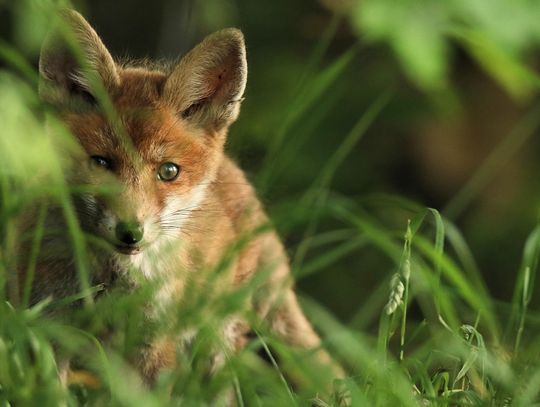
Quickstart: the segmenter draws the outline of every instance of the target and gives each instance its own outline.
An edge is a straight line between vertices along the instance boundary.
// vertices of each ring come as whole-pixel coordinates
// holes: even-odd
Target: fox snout
[[[156,240],[156,231],[153,231],[151,225],[151,219],[143,216],[126,215],[119,214],[110,208],[103,213],[104,217],[97,221],[104,226],[100,228],[98,233],[112,244],[117,252],[130,255],[139,253]]]
[[[124,222],[120,221],[122,222],[118,222],[115,228],[115,235],[118,240],[124,244],[128,245],[134,245],[138,243],[143,239],[144,233],[144,229],[142,225],[137,221],[133,222]]]
[[[109,243],[118,252],[125,254],[136,254],[155,241],[159,234],[159,229],[153,226],[155,222],[155,215],[149,214],[144,210],[140,210],[133,200],[125,198],[124,194],[120,193],[113,198],[87,194],[78,197],[76,204],[81,225],[85,230]]]
[[[143,223],[137,220],[123,220],[114,217],[107,222],[109,225],[107,228],[108,232],[104,237],[113,245],[115,250],[121,254],[132,255],[137,254],[144,250],[151,243],[152,239],[151,236],[147,236],[153,234],[148,232],[145,234],[145,228]]]

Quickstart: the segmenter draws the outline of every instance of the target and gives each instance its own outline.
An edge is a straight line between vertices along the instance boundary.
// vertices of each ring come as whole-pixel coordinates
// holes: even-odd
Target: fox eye
[[[161,164],[159,168],[157,173],[158,177],[161,181],[172,181],[177,178],[180,172],[180,167],[177,165],[173,163],[169,162],[164,162],[166,163]]]
[[[90,157],[93,163],[98,166],[108,170],[112,168],[112,165],[111,160],[108,159],[101,156],[94,155]]]

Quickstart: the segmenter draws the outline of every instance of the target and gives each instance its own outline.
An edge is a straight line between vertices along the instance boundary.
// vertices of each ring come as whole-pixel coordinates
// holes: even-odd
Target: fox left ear
[[[44,41],[39,61],[40,83],[39,89],[41,97],[45,100],[57,106],[70,107],[84,104],[92,104],[96,102],[91,78],[101,81],[107,91],[117,86],[120,81],[113,59],[98,35],[85,19],[77,11],[65,9],[59,12],[56,24]]]
[[[198,45],[182,58],[169,77],[164,85],[163,94],[164,99],[173,106],[184,119],[198,127],[213,130],[220,130],[228,126],[237,119],[247,79],[247,67],[246,54],[243,34],[240,30],[231,28],[222,30],[208,36]]]

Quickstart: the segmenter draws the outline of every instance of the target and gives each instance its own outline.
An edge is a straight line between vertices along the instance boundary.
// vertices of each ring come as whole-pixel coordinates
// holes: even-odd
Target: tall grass
[[[85,248],[89,240],[78,225],[71,196],[80,186],[69,185],[63,177],[62,158],[72,141],[66,131],[56,131],[57,140],[44,128],[43,115],[52,115],[36,96],[37,79],[24,53],[0,42],[0,57],[9,68],[0,70],[0,406],[39,405],[106,405],[141,406],[226,404],[232,396],[239,406],[326,405],[377,406],[540,405],[539,313],[529,307],[534,290],[540,243],[539,225],[531,225],[531,235],[524,244],[522,264],[509,274],[508,284],[516,285],[512,303],[497,302],[489,293],[464,238],[448,217],[458,214],[502,162],[528,137],[537,124],[538,112],[533,110],[519,129],[508,137],[443,214],[401,197],[378,195],[358,200],[332,192],[333,175],[393,96],[383,92],[367,111],[361,113],[349,134],[344,134],[324,166],[300,199],[295,197],[276,204],[275,223],[293,225],[302,237],[291,257],[293,272],[298,279],[330,268],[346,256],[360,255],[365,250],[380,252],[393,265],[387,269],[361,271],[380,275],[380,285],[360,306],[351,321],[340,321],[314,298],[301,297],[303,307],[323,339],[323,345],[345,369],[346,377],[332,378],[330,372],[312,365],[305,352],[282,343],[252,315],[246,315],[256,330],[251,342],[237,354],[228,353],[224,367],[211,376],[207,368],[216,348],[223,346],[218,330],[221,321],[242,310],[242,304],[258,281],[254,281],[233,292],[221,293],[218,278],[207,280],[202,288],[189,287],[186,298],[170,320],[150,326],[141,313],[156,287],[149,285],[135,292],[92,286]],[[301,80],[293,106],[287,106],[288,115],[268,149],[268,157],[256,181],[263,190],[282,171],[277,163],[292,162],[309,138],[309,131],[295,134],[293,143],[287,135],[295,123],[316,120],[307,113],[339,79],[357,49],[349,50],[329,66],[317,67],[337,26],[333,21],[316,50],[308,74]],[[29,295],[42,240],[47,237],[44,219],[48,204],[62,208],[79,271],[82,293],[55,302],[49,299],[29,307]],[[144,387],[130,361],[144,340],[146,330],[161,331],[189,329],[194,337],[189,352],[179,355],[178,369],[162,372],[153,388]],[[17,223],[21,212],[38,207],[36,227],[31,236],[21,236]],[[16,247],[22,241],[31,241],[33,249],[29,259],[17,258]],[[66,387],[58,377],[63,363],[70,358],[73,370]],[[54,7],[43,1],[33,12],[50,14]],[[27,267],[27,281],[17,281],[16,267]],[[335,378],[333,393],[324,385]],[[357,285],[363,284],[360,270]],[[76,305],[84,298],[87,306]],[[218,267],[227,268],[227,259]],[[24,295],[17,298],[20,286]]]

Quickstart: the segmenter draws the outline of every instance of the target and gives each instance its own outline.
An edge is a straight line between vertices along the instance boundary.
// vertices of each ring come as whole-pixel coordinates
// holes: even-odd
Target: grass
[[[537,125],[538,111],[532,110],[515,132],[509,135],[442,214],[401,197],[379,195],[357,200],[332,192],[332,182],[337,170],[391,98],[391,92],[384,93],[362,114],[299,200],[296,196],[277,204],[275,223],[292,225],[302,238],[291,255],[293,271],[298,279],[331,268],[337,261],[365,250],[380,252],[394,266],[383,270],[367,270],[380,276],[380,285],[362,304],[351,321],[341,321],[313,298],[301,297],[303,307],[323,339],[323,345],[346,370],[347,376],[335,379],[333,395],[325,386],[331,373],[311,365],[305,352],[282,343],[252,315],[246,315],[255,328],[255,335],[242,352],[228,355],[223,368],[209,377],[207,367],[215,349],[223,346],[218,330],[221,321],[238,311],[257,280],[234,292],[219,293],[219,279],[209,279],[201,289],[193,286],[181,307],[168,322],[149,326],[141,312],[154,290],[151,285],[130,295],[117,288],[102,294],[102,287],[90,285],[91,270],[85,256],[88,239],[78,225],[71,197],[80,187],[67,184],[61,169],[62,151],[69,146],[69,134],[60,131],[61,141],[49,138],[41,117],[52,114],[36,98],[37,78],[23,55],[8,44],[0,42],[0,57],[11,68],[0,71],[0,230],[0,406],[35,405],[117,405],[121,406],[220,405],[233,397],[239,406],[322,405],[381,406],[540,405],[540,364],[538,360],[540,314],[529,306],[535,289],[540,243],[540,226],[532,224],[530,237],[524,242],[522,263],[516,269],[512,302],[503,304],[491,297],[462,234],[450,220],[465,207],[504,161],[527,139]],[[281,170],[276,163],[292,162],[309,138],[309,130],[289,142],[287,136],[296,122],[308,120],[309,108],[320,101],[348,64],[357,48],[347,51],[329,67],[316,67],[337,28],[334,20],[316,50],[285,121],[268,149],[269,155],[256,182],[264,191]],[[43,220],[47,205],[58,205],[63,210],[83,289],[80,294],[55,302],[47,300],[28,308],[29,295],[41,242],[47,235]],[[189,329],[194,335],[189,353],[179,354],[178,369],[163,372],[153,388],[143,386],[129,361],[140,346],[147,330],[163,331]],[[33,205],[39,207],[37,225],[31,236],[19,236],[17,217]],[[66,359],[72,359],[76,372],[67,388],[57,374]],[[29,259],[16,258],[16,245],[23,239],[32,241],[33,250]],[[22,264],[28,271],[27,281],[18,281],[13,270]],[[21,302],[13,301],[18,286],[24,286]],[[84,306],[72,306],[84,298]]]

